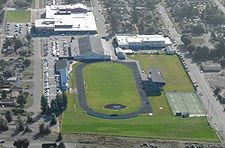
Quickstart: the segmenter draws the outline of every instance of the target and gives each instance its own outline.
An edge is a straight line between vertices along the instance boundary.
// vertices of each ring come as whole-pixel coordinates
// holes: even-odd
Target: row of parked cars
[[[43,68],[43,72],[44,84],[44,95],[48,100],[49,96],[49,88],[50,90],[49,85],[49,79],[48,66],[48,62],[47,58],[44,58]]]
[[[60,54],[59,50],[59,46],[58,41],[52,41],[51,44],[52,52],[52,56],[59,56]]]
[[[190,69],[187,64],[183,55],[184,54],[181,54],[178,50],[178,53],[177,53],[181,60],[184,67],[187,72],[190,72]],[[199,87],[198,86],[197,80],[193,80],[193,84],[195,87]],[[201,92],[198,93],[200,97],[201,96],[204,94]],[[200,71],[200,73],[203,73],[203,71]]]

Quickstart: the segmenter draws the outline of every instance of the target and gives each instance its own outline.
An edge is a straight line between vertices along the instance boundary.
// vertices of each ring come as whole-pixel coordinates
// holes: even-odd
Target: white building
[[[96,33],[97,31],[97,27],[96,27],[94,15],[90,8],[88,8],[84,5],[79,3],[72,5],[56,5],[46,6],[46,18],[42,19],[36,19],[35,22],[35,26],[38,31],[43,31],[47,32],[51,31],[58,32],[85,32]]]
[[[116,40],[118,44],[118,48],[119,47],[123,49],[141,50],[146,49],[150,49],[163,48],[172,45],[172,44],[171,40],[167,37],[165,37],[162,35],[116,35]]]

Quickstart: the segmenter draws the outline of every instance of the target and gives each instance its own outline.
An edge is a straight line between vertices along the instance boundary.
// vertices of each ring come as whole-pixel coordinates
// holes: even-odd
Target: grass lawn
[[[201,45],[205,43],[205,42],[204,38],[200,37],[193,37],[192,40],[192,44],[199,45]]]
[[[62,131],[64,134],[75,133],[86,133],[95,134],[114,135],[125,136],[140,137],[144,137],[166,139],[193,140],[217,142],[219,141],[213,129],[210,128],[207,123],[205,118],[176,118],[172,116],[163,115],[159,116],[152,116],[152,117],[145,115],[141,115],[137,117],[129,119],[121,120],[111,120],[98,118],[88,115],[78,106],[77,96],[75,100],[74,99],[74,95],[68,94],[68,100],[69,102],[67,111],[64,112],[63,116]],[[76,103],[75,108],[74,105],[74,100]]]
[[[114,113],[118,114],[122,114],[136,111],[140,108],[141,100],[140,96],[139,96],[133,76],[133,74],[130,68],[124,65],[116,63],[102,62],[100,63],[96,63],[88,65],[83,69],[83,73],[85,84],[85,90],[88,106],[96,111],[110,114]],[[112,111],[114,110],[104,108],[104,106],[110,104],[121,104],[127,106],[127,108],[117,111]]]
[[[194,91],[194,88],[187,74],[182,66],[180,61],[176,55],[172,56],[173,55],[167,56],[169,55],[151,55],[153,56],[147,55],[134,55],[131,57],[130,55],[129,57],[138,61],[142,69],[146,72],[151,68],[159,68],[161,72],[166,83],[165,88],[164,86],[164,91],[171,91],[175,90],[178,91],[187,92]]]
[[[122,120],[112,120],[97,118],[88,115],[82,110],[78,104],[77,96],[68,93],[68,106],[67,110],[63,113],[62,131],[64,134],[75,133],[83,133],[111,135],[127,136],[156,138],[165,139],[190,140],[217,142],[219,141],[214,130],[209,127],[205,118],[177,118],[171,115],[170,111],[167,104],[164,94],[158,97],[151,97],[149,98],[153,107],[154,116],[140,115],[134,118]],[[75,77],[73,71],[70,75],[71,81],[69,82],[75,83]],[[160,107],[164,108],[161,110],[158,108]],[[76,86],[73,84],[71,84],[71,86]],[[73,66],[74,69],[77,66]]]
[[[10,10],[8,11],[7,12],[7,22],[11,22],[22,23],[30,22],[31,16],[31,11],[27,10]]]

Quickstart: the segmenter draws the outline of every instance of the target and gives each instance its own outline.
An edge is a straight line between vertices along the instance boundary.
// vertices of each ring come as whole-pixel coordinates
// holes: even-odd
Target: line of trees
[[[61,114],[62,112],[66,110],[68,102],[67,96],[65,92],[63,93],[61,94],[63,95],[58,94],[55,99],[52,99],[50,104],[49,106],[48,100],[44,95],[42,96],[41,101],[41,109],[43,114],[55,113],[56,116],[57,114],[57,116]]]

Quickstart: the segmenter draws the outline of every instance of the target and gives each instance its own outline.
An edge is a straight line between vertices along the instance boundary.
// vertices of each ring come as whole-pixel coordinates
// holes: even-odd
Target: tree
[[[218,95],[221,91],[221,89],[217,87],[215,87],[217,88],[213,91],[216,96],[218,96]]]
[[[209,54],[209,49],[208,48],[204,46],[202,47],[198,46],[195,53],[194,54],[194,59],[199,60],[203,60],[207,59],[207,58]]]
[[[58,135],[56,142],[58,142],[62,140],[63,138],[61,133],[61,131]]]
[[[201,25],[194,25],[196,26],[192,26],[192,33],[195,34],[201,34],[205,32],[205,30],[203,26]]]
[[[43,123],[39,125],[39,130],[40,134],[47,134],[51,133],[51,128],[48,126],[47,126]]]
[[[8,130],[8,123],[5,117],[5,116],[0,115],[0,131],[4,131]]]
[[[64,109],[65,111],[68,105],[68,100],[67,96],[65,92],[63,92],[62,97],[62,101]]]
[[[31,62],[29,59],[25,59],[23,62],[23,63],[25,67],[29,67]]]
[[[28,123],[32,123],[33,121],[32,115],[29,113],[27,113],[27,121]]]
[[[45,124],[43,123],[42,122],[39,126],[39,132],[42,134],[46,133],[45,132]]]
[[[25,105],[27,101],[27,97],[25,95],[21,94],[22,95],[19,95],[17,99],[17,103],[21,105],[19,106],[24,106],[24,103]]]
[[[55,125],[57,123],[56,114],[54,113],[52,113],[51,118],[50,125]]]
[[[31,133],[32,131],[32,129],[30,129],[29,125],[26,125],[24,132],[28,132]]]
[[[225,23],[225,17],[223,16],[224,15],[218,14],[214,16],[210,19],[210,23],[216,25],[221,25]]]
[[[60,142],[58,146],[58,148],[66,148],[65,144],[62,142]]]
[[[192,37],[190,35],[184,34],[181,36],[181,41],[183,42],[185,46],[189,45],[192,41]]]
[[[4,72],[4,77],[9,78],[9,77],[13,77],[15,74],[15,72],[14,71],[10,69],[6,69]]]
[[[52,99],[51,102],[51,111],[52,113],[56,113],[57,114],[58,113],[58,109],[57,104],[55,99]]]
[[[17,128],[19,131],[23,131],[25,128],[25,124],[21,117],[21,115],[18,115],[17,118]]]
[[[4,90],[0,93],[2,93],[2,97],[4,100],[7,96],[7,94],[6,90]]]
[[[49,106],[47,98],[43,95],[42,94],[41,101],[41,107],[42,113],[46,113],[49,109]]]
[[[9,123],[10,122],[13,120],[13,114],[11,110],[7,110],[5,114],[5,117]]]
[[[196,46],[193,44],[189,44],[188,46],[187,44],[186,50],[187,48],[187,52],[188,50],[190,54],[193,55],[193,52],[197,51],[196,50]]]
[[[29,144],[29,140],[25,139],[21,140],[22,139],[17,139],[19,140],[14,141],[13,145],[17,148],[28,148],[28,147],[30,143]]]
[[[7,47],[12,45],[12,40],[8,38],[4,41],[6,42],[3,44],[3,48],[7,48]]]
[[[56,108],[55,113],[59,114],[60,113],[64,110],[63,102],[62,97],[62,95],[57,94],[55,101],[56,104]]]
[[[22,40],[18,38],[15,40],[15,44],[14,48],[15,52],[17,49],[22,47],[23,45],[22,41],[20,41]]]

